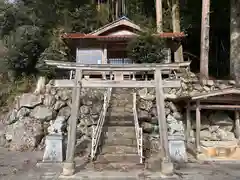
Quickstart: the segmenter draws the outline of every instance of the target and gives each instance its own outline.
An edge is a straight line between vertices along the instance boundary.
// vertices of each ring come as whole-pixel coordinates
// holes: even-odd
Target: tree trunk
[[[239,85],[240,81],[240,6],[239,1],[235,0],[231,0],[231,5],[230,24],[230,74],[232,78],[236,80]]]
[[[110,8],[111,18],[112,22],[115,18],[115,1],[113,0],[109,0]]]
[[[201,81],[208,79],[209,74],[208,70],[209,58],[209,38],[210,20],[210,0],[203,0],[202,3],[202,16],[201,33],[201,44],[200,65],[200,77]]]
[[[100,0],[98,0],[97,3],[97,10],[100,11]]]
[[[180,13],[179,0],[172,0],[172,18],[173,32],[181,32],[180,21]],[[183,56],[183,49],[181,43],[180,43],[177,50],[176,51],[175,53],[174,51],[174,58],[175,62],[182,62],[184,61]]]
[[[121,7],[122,11],[121,13],[123,13],[121,14],[125,16],[126,14],[126,1],[124,0],[122,0],[122,9]]]
[[[163,32],[163,27],[162,23],[163,25],[162,18],[163,20],[162,5],[162,0],[156,0],[156,18],[157,32],[159,33]]]
[[[119,17],[119,0],[116,0],[115,3],[115,19],[118,19]]]

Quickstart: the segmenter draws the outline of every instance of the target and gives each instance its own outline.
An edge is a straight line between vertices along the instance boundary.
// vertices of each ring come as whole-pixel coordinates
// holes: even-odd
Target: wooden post
[[[195,134],[196,138],[196,147],[198,152],[200,152],[200,135],[201,123],[201,119],[200,106],[200,102],[199,99],[196,103],[196,136]]]
[[[208,73],[209,55],[209,38],[210,20],[210,0],[203,0],[202,3],[202,16],[201,33],[201,44],[200,65],[200,78],[202,81],[208,79],[209,73]]]
[[[81,70],[77,70],[76,72],[75,81],[75,86],[73,89],[72,96],[72,100],[71,115],[68,121],[69,121],[68,138],[67,147],[66,158],[66,162],[64,163],[63,170],[63,175],[66,176],[70,176],[74,174],[75,170],[75,164],[74,159],[75,153],[76,135],[76,131],[77,121],[79,113],[80,99],[81,82],[82,76],[82,72]]]
[[[188,143],[189,140],[191,128],[191,112],[190,107],[190,103],[189,101],[187,106],[186,113],[186,132],[185,137],[186,135],[186,140]]]
[[[169,149],[168,136],[168,130],[166,118],[165,113],[165,105],[163,88],[162,83],[162,76],[161,69],[158,69],[158,67],[155,71],[155,76],[154,76],[156,83],[156,98],[157,110],[158,118],[159,130],[160,138],[163,154],[163,160],[161,165],[161,169],[162,173],[167,174],[171,174],[173,170],[173,165],[171,162]]]
[[[239,111],[236,110],[235,113],[235,134],[238,139],[240,138],[240,120]]]
[[[107,53],[107,47],[108,46],[104,45],[103,56],[103,62],[101,63],[105,64],[108,64]],[[106,72],[102,72],[103,79],[106,80]]]
[[[135,73],[136,72],[132,72],[132,77],[133,75],[132,80],[136,81],[134,80],[136,80]]]

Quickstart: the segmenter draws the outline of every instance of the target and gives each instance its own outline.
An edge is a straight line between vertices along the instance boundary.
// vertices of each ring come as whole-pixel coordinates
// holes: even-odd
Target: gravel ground
[[[41,160],[42,156],[42,152],[11,152],[4,148],[0,148],[0,180],[58,180],[61,172],[61,167],[58,165],[53,165],[51,164],[45,165],[39,164],[41,165],[36,166],[37,162]],[[226,163],[222,164],[218,163],[207,163],[203,164],[193,163],[189,164],[186,166],[181,168],[177,168],[176,173],[180,180],[240,180],[240,164],[231,162],[233,163]],[[87,178],[85,175],[84,180],[89,179],[99,179],[105,180],[107,178]],[[71,179],[73,178],[60,178],[64,180],[67,179]],[[78,177],[72,179],[81,179],[83,178]],[[92,175],[95,173],[86,173]],[[129,179],[125,177],[126,178],[118,178],[121,179]],[[151,180],[147,178],[143,179]]]
[[[13,152],[3,148],[0,148],[0,180],[28,180],[33,180],[44,179],[38,177],[45,176],[49,176],[48,171],[53,171],[55,176],[57,174],[56,173],[60,172],[60,168],[57,172],[57,167],[51,168],[53,167],[42,167],[40,168],[36,167],[37,162],[41,160],[43,152]]]
[[[216,163],[196,164],[189,164],[187,167],[176,170],[176,172],[180,179],[185,180],[239,180],[240,178],[240,164],[235,163],[233,162],[229,163],[225,162],[226,163]]]

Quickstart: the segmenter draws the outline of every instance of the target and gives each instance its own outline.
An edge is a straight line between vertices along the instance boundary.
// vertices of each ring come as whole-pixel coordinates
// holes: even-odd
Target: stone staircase
[[[126,89],[120,88],[118,89],[113,89],[113,90],[107,117],[104,126],[104,134],[102,146],[100,148],[100,152],[97,156],[96,160],[94,164],[95,169],[100,170],[113,170],[128,171],[134,169],[139,169],[144,167],[140,163],[140,158],[137,152],[137,146],[133,115],[132,108],[132,104],[133,98],[131,89]]]

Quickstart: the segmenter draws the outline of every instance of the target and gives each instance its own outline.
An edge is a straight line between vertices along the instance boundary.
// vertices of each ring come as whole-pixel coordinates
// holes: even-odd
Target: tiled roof
[[[100,36],[88,34],[74,33],[67,33],[63,35],[62,34],[62,38],[67,39],[100,39],[98,40],[105,39],[114,39],[112,40],[121,39],[130,39],[136,37],[135,35],[116,35],[104,36]],[[168,32],[168,33],[153,34],[156,36],[162,38],[182,38],[186,36],[183,32],[177,33]]]

